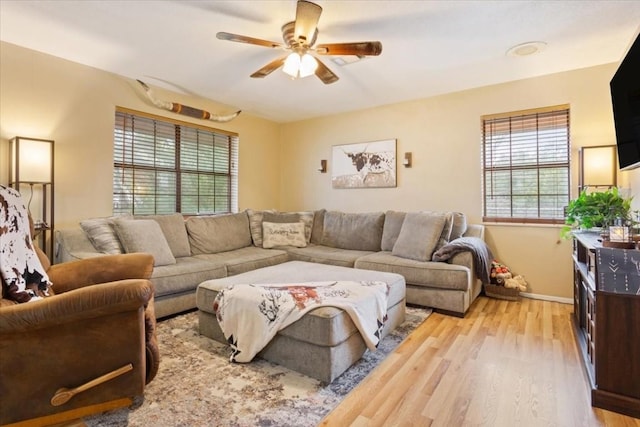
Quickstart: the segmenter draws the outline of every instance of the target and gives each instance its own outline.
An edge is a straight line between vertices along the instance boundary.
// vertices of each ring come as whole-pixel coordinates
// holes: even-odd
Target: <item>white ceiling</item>
[[[220,114],[236,109],[279,122],[288,122],[415,99],[503,82],[619,61],[637,33],[640,22],[640,1],[479,1],[316,1],[322,7],[317,44],[374,40],[382,41],[382,55],[344,66],[337,65],[327,56],[320,57],[341,79],[327,86],[314,76],[292,81],[280,69],[263,79],[253,79],[248,76],[283,53],[268,48],[219,40],[214,36],[219,30],[278,42],[282,42],[280,27],[295,18],[296,0],[245,1],[113,0],[91,1],[67,0],[50,1],[0,0],[0,40],[15,44],[176,91],[197,95],[229,106],[229,111],[214,111]],[[528,57],[512,57],[505,54],[509,47],[528,41],[544,41],[548,45],[542,52]]]

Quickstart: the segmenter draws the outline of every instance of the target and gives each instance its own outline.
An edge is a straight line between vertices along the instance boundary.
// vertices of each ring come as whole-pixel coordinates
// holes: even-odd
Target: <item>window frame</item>
[[[121,107],[116,107],[114,115],[112,203],[113,214],[153,215],[177,212],[187,216],[238,212],[238,181],[239,137],[236,133]],[[157,201],[153,204],[153,213],[147,207],[144,212],[136,211],[135,201],[124,208],[117,208],[117,196],[126,194],[133,198],[150,193],[135,191],[135,173],[145,172],[173,174],[175,181],[175,201],[173,212],[169,212],[159,208]],[[149,141],[152,141],[153,165],[141,164],[140,157],[134,159],[132,152],[125,155],[118,155],[118,130],[124,135],[128,126],[121,126],[122,117],[126,120],[150,120],[153,125],[153,135],[149,134]],[[200,177],[208,177],[215,182],[215,176],[228,179],[226,195],[202,194],[199,186],[195,194],[199,210],[201,199],[206,197],[213,201],[214,210],[187,212],[183,198],[182,179],[185,174],[195,175],[200,183]],[[201,169],[200,164],[183,167],[180,156],[182,144],[191,143],[193,146],[194,140],[188,140],[190,134],[208,136],[211,140],[202,144],[211,145],[211,151],[214,155],[209,169]],[[172,166],[158,165],[157,149],[159,136],[156,132],[157,127],[173,127],[174,141]],[[226,171],[220,172],[220,162],[215,159],[215,147],[220,142],[228,145],[227,157],[223,157],[222,161],[227,167]],[[129,192],[120,191],[121,186],[117,186],[116,176],[119,172],[123,177],[126,169],[132,176]],[[216,210],[217,201],[223,198],[223,206],[228,209]],[[129,145],[125,143],[123,137],[122,149],[130,148],[136,140],[131,140]],[[153,185],[153,195],[157,197],[159,193],[156,181]],[[129,157],[126,161],[120,160],[125,157]],[[197,139],[196,145],[201,144]]]
[[[571,149],[570,126],[570,108],[568,104],[481,116],[481,162],[482,184],[482,222],[533,224],[564,224],[564,209],[559,217],[541,217],[541,196],[546,195],[539,190],[540,178],[540,171],[548,168],[565,169],[566,177],[566,191],[554,193],[555,197],[567,197],[563,208],[569,203],[571,187]],[[515,122],[519,121],[523,122],[535,118],[535,128],[529,128],[535,132],[536,162],[514,166],[512,138],[519,133],[511,130],[508,132],[510,149],[509,156],[509,166],[495,166],[489,158],[489,153],[496,151],[496,143],[491,141],[491,137],[496,137],[495,133],[488,132],[487,128],[492,123],[508,121],[510,126]],[[540,162],[540,127],[541,117],[549,116],[550,114],[562,119],[563,123],[566,123],[566,159],[556,162]],[[537,200],[536,208],[538,212],[538,217],[514,216],[514,196],[513,175],[514,171],[536,171],[536,189],[535,196]],[[510,181],[508,194],[502,195],[510,199],[508,206],[511,216],[497,216],[488,215],[488,198],[493,196],[493,191],[487,178],[487,172],[508,172]],[[494,145],[489,148],[489,143]],[[534,148],[530,146],[526,148]]]

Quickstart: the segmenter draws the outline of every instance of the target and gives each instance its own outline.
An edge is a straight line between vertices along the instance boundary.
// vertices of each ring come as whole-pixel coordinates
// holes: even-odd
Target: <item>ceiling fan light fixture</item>
[[[293,78],[297,78],[301,63],[301,58],[299,54],[294,52],[289,55],[285,61],[283,68],[283,72],[287,74]]]
[[[302,56],[296,52],[292,52],[286,59],[283,67],[283,71],[294,79],[299,77],[303,78],[314,74],[318,66],[318,62],[313,56],[308,53],[303,54]]]
[[[318,66],[318,62],[313,56],[306,52],[301,58],[300,62],[299,73],[301,78],[303,78],[314,74]]]

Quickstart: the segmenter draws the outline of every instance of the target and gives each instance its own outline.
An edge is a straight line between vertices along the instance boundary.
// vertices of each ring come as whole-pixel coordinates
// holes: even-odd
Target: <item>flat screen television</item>
[[[628,170],[640,167],[640,34],[634,41],[620,65],[610,83],[616,138],[619,166],[621,170]]]

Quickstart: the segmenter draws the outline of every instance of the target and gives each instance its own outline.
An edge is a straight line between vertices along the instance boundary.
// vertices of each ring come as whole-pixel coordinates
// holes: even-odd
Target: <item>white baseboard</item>
[[[527,298],[535,299],[540,300],[551,301],[566,304],[573,304],[574,302],[573,298],[567,298],[563,297],[551,296],[541,294],[523,293],[521,291],[520,295]]]

